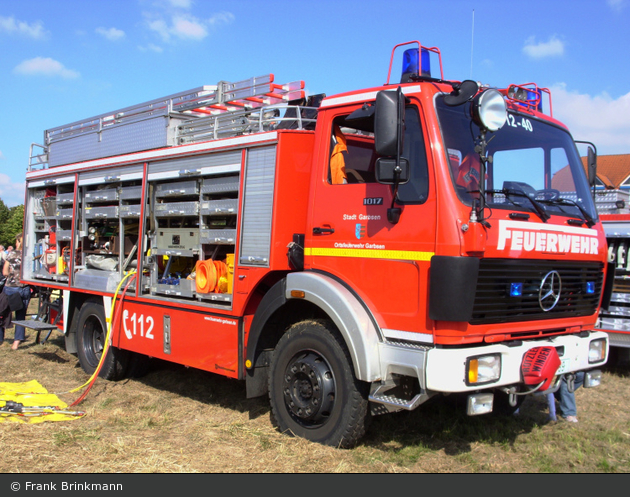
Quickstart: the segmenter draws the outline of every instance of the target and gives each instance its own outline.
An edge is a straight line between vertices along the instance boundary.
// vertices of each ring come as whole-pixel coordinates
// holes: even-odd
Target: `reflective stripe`
[[[326,256],[347,257],[364,258],[379,259],[402,260],[429,261],[434,254],[433,252],[406,251],[390,250],[368,249],[336,248],[322,248],[318,247],[308,248],[303,249],[306,256]]]

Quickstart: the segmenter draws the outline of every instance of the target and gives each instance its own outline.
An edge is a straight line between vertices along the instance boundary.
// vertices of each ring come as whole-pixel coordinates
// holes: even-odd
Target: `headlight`
[[[597,363],[603,361],[606,357],[606,339],[600,339],[591,341],[589,347],[589,363]]]
[[[495,131],[501,128],[507,120],[507,109],[504,97],[498,90],[489,89],[475,96],[472,103],[472,115],[475,122],[479,127],[489,131]]]
[[[493,354],[491,355],[487,355],[468,358],[466,366],[466,384],[470,386],[490,383],[496,381],[500,378],[501,370],[501,354]]]

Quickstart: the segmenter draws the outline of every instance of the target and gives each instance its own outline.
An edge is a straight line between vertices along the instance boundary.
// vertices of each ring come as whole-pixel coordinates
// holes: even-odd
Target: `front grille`
[[[599,303],[604,278],[603,263],[578,262],[572,261],[481,259],[480,264],[471,324],[486,324],[585,316],[594,314]],[[543,279],[551,271],[557,271],[561,278],[562,287],[559,300],[553,309],[546,311],[542,309],[539,300],[540,287]],[[510,283],[522,283],[522,295],[517,297],[510,296]],[[586,292],[587,282],[595,282],[595,292],[590,294]]]

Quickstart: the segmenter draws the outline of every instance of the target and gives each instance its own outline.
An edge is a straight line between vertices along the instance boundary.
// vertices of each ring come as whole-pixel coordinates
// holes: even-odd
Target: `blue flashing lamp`
[[[424,49],[422,49],[421,54],[421,64],[422,76],[431,77],[430,56],[430,54],[428,50]]]
[[[595,292],[595,282],[593,281],[587,281],[586,284],[586,293],[589,294],[594,294]]]
[[[510,297],[521,297],[522,295],[523,287],[523,283],[511,283],[510,286],[509,293]]]
[[[541,93],[542,92],[538,91],[527,90],[527,100],[533,104],[534,102],[538,101],[538,103],[536,107],[539,112],[542,112],[542,98]]]
[[[417,48],[406,50],[403,54],[402,68],[401,83],[405,83],[413,81],[414,76],[418,75],[419,61],[419,53]]]
[[[410,73],[419,74],[419,64],[418,49],[416,48],[406,50],[403,54],[402,73],[405,74]]]
[[[420,75],[424,77],[431,77],[430,58],[430,54],[428,50],[424,49],[421,50],[421,58],[419,55],[419,48],[414,48],[403,51],[402,72],[401,82],[408,82],[412,80],[408,76],[415,75]]]

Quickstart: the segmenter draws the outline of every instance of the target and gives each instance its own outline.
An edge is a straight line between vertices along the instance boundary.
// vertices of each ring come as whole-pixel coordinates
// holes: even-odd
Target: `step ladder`
[[[158,148],[178,145],[191,141],[190,125],[196,120],[224,114],[247,113],[269,106],[285,105],[305,99],[304,80],[283,84],[275,84],[273,73],[236,82],[221,81],[216,85],[203,86],[189,90],[46,130],[43,145],[32,144],[28,171]],[[179,124],[189,125],[183,132],[188,138],[181,139]],[[243,115],[234,117],[242,120]],[[239,128],[234,133],[240,133]]]
[[[37,331],[35,342],[37,344],[44,344],[50,336],[53,330],[57,329],[62,316],[62,303],[61,296],[55,300],[51,300],[53,293],[58,291],[48,288],[40,288],[39,302],[38,309],[38,314],[32,319],[12,321],[12,324],[22,326]],[[51,310],[53,310],[57,313],[50,323]],[[41,338],[44,333],[45,337]]]

